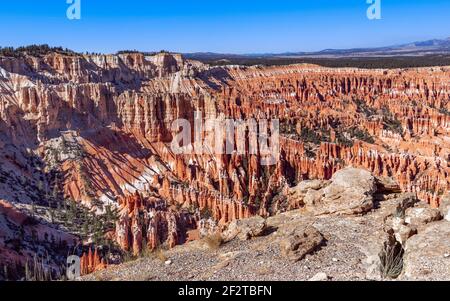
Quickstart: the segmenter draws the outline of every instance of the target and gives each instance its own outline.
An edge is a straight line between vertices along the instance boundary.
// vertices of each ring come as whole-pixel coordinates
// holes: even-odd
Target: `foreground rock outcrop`
[[[262,235],[266,229],[266,222],[264,218],[260,217],[255,217],[241,220],[236,220],[230,223],[227,228],[222,234],[222,237],[225,242],[231,241],[237,237],[241,240],[247,240],[253,237],[257,237]]]
[[[447,193],[443,198],[441,202],[440,209],[440,211],[445,220],[450,221],[450,193]]]
[[[405,265],[402,279],[409,280],[450,280],[450,223],[447,221],[439,221],[431,224],[418,234],[412,237],[406,242],[404,259]]]
[[[293,188],[291,193],[292,197],[293,207],[302,203],[307,210],[313,212],[317,215],[322,214],[361,214],[370,211],[374,206],[373,194],[377,191],[377,185],[375,177],[369,172],[363,169],[347,168],[336,172],[329,182],[319,181],[303,181],[298,186]]]
[[[236,281],[251,280],[308,280],[315,281],[338,280],[381,280],[394,278],[404,280],[450,280],[448,273],[448,226],[444,220],[431,222],[407,239],[403,246],[396,239],[397,230],[393,230],[394,220],[398,217],[397,208],[414,208],[418,201],[409,201],[411,196],[407,194],[392,193],[385,195],[377,207],[364,214],[341,214],[315,215],[302,209],[291,211],[267,218],[264,222],[267,228],[263,233],[250,239],[243,240],[238,237],[221,245],[212,245],[210,241],[193,241],[164,252],[164,258],[171,260],[171,265],[164,264],[159,255],[142,259],[95,273],[82,280],[120,280],[124,279],[143,280],[232,280]],[[399,256],[400,268],[391,266],[392,262],[386,259],[384,251],[398,249],[400,253],[394,254],[392,258]],[[241,225],[254,225],[255,221],[243,219]]]
[[[287,258],[292,261],[298,261],[304,258],[306,255],[311,253],[317,249],[324,241],[322,234],[318,230],[313,227],[306,227],[303,229],[296,227],[297,228],[285,230],[286,232],[282,234],[284,237],[280,242],[280,246],[281,254]]]
[[[122,279],[183,280],[301,280],[321,281],[334,280],[449,280],[449,224],[439,215],[434,215],[436,210],[420,202],[413,193],[398,193],[388,180],[374,177],[363,170],[348,168],[336,174],[331,181],[325,182],[310,181],[303,184],[300,191],[305,195],[327,187],[348,187],[334,191],[335,200],[356,191],[356,195],[369,197],[374,203],[370,210],[363,211],[355,210],[354,203],[348,202],[348,208],[324,214],[319,209],[319,214],[305,207],[272,216],[267,218],[255,217],[234,221],[222,233],[223,238],[210,236],[164,251],[164,260],[170,259],[171,266],[165,265],[159,255],[112,268],[85,278],[82,280],[103,279]],[[341,176],[346,174],[355,176],[348,183],[362,182],[367,184],[363,190],[343,182]],[[298,201],[299,190],[297,186],[292,193],[288,195],[288,200]],[[414,218],[407,219],[413,211]]]

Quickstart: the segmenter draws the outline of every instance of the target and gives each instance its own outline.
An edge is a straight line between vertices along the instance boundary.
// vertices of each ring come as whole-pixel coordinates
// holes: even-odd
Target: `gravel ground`
[[[374,218],[364,217],[334,217],[330,216],[314,218],[297,211],[268,219],[268,225],[275,230],[266,236],[254,238],[248,241],[234,240],[215,249],[211,248],[203,241],[192,242],[164,252],[164,256],[150,256],[107,269],[84,277],[83,280],[120,280],[143,281],[161,280],[165,281],[188,280],[196,281],[209,280],[239,281],[264,280],[280,281],[284,280],[293,281],[299,281],[308,280],[318,273],[326,273],[330,280],[366,280],[366,270],[364,262],[367,258],[367,247],[369,239],[373,239],[377,230],[381,231],[380,225],[372,222]],[[300,261],[293,262],[281,256],[279,249],[279,237],[277,229],[289,225],[310,223],[322,233],[327,241],[320,248]],[[381,245],[381,239],[377,244]]]

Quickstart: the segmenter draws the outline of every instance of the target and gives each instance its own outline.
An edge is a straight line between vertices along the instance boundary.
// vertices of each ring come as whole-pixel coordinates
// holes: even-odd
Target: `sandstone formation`
[[[52,212],[60,209],[61,199],[68,199],[98,214],[104,213],[108,205],[119,210],[119,216],[107,237],[117,242],[122,249],[135,255],[162,247],[170,248],[190,240],[189,234],[197,230],[204,235],[227,229],[233,221],[259,216],[266,218],[289,210],[302,209],[315,214],[366,214],[375,208],[379,200],[374,193],[381,185],[386,191],[409,192],[434,209],[441,206],[442,215],[448,217],[446,195],[450,187],[450,102],[449,67],[376,70],[348,68],[337,69],[308,65],[266,67],[258,66],[249,67],[237,66],[212,67],[169,53],[150,55],[127,53],[116,55],[66,55],[52,52],[40,56],[0,57],[0,199],[26,215],[35,214],[39,223],[55,228]],[[170,145],[177,132],[171,125],[176,119],[185,119],[194,124],[197,112],[201,112],[203,121],[212,119],[257,120],[277,118],[280,122],[280,153],[274,165],[262,165],[264,155],[250,152],[251,132],[247,125],[246,136],[218,134],[213,146],[222,146],[226,140],[245,141],[245,149],[227,154],[217,154],[205,146],[202,152],[176,154]],[[5,262],[22,256],[5,243],[4,237],[18,237],[19,231],[1,227],[0,248],[8,250]],[[432,216],[422,217],[417,207],[405,213],[411,224],[435,221],[437,210],[426,209]],[[399,227],[397,236],[403,241],[416,231],[405,221]],[[204,134],[201,142],[187,146],[193,150],[208,144],[208,135]],[[258,222],[256,230],[244,231],[244,236],[258,235],[262,224]],[[269,126],[256,128],[258,135],[270,131]],[[297,249],[299,242],[294,240],[292,249]],[[71,232],[63,227],[58,233]]]
[[[151,279],[160,280],[232,280],[236,281],[255,280],[306,280],[315,281],[338,280],[450,280],[448,259],[450,258],[448,236],[449,225],[446,220],[419,220],[426,223],[413,229],[414,225],[406,223],[407,216],[416,209],[430,208],[423,205],[413,193],[400,193],[385,179],[375,177],[357,169],[344,169],[341,173],[363,175],[361,179],[374,179],[377,185],[375,191],[372,185],[367,185],[366,195],[374,200],[375,205],[369,212],[349,211],[345,214],[335,213],[318,215],[303,208],[280,213],[266,218],[256,217],[233,221],[222,234],[232,233],[226,243],[213,248],[206,247],[203,240],[187,242],[183,245],[165,252],[171,264],[164,266],[159,258],[147,257],[116,268],[112,271],[104,270],[83,278],[83,280],[108,279],[129,279],[130,274],[133,280]],[[338,174],[332,181],[311,181],[304,184],[301,190],[302,196],[331,185],[347,185],[342,183]],[[287,195],[288,201],[292,198],[298,198],[300,188]],[[348,193],[347,188],[336,192],[336,199]],[[239,236],[240,233],[251,234],[255,233],[252,229],[258,230],[257,235],[248,240],[248,235]],[[263,227],[267,229],[260,232]]]
[[[188,229],[195,229],[197,225],[195,217],[186,212],[178,212],[168,207],[165,201],[155,198],[144,198],[137,193],[118,201],[121,207],[115,231],[116,240],[124,251],[130,251],[137,256],[145,249],[154,250],[163,245],[171,248],[186,241],[186,233]]]
[[[99,256],[97,248],[93,253],[91,248],[89,248],[88,252],[83,254],[80,259],[80,263],[81,269],[80,268],[81,276],[89,274],[106,268],[108,266],[107,265],[104,260]]]

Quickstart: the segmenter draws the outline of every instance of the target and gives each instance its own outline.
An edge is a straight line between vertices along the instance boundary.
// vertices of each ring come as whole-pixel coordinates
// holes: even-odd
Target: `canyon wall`
[[[154,250],[162,245],[172,247],[187,241],[187,231],[200,229],[209,219],[221,227],[233,220],[258,215],[266,216],[301,206],[286,199],[285,191],[299,182],[309,179],[330,179],[336,171],[350,165],[366,168],[376,175],[395,178],[402,190],[416,193],[421,200],[437,207],[450,186],[450,67],[373,70],[346,68],[337,69],[308,65],[298,65],[271,67],[253,66],[210,67],[174,54],[164,53],[148,56],[138,53],[115,55],[80,55],[68,56],[53,53],[40,57],[25,56],[20,58],[0,57],[0,88],[1,170],[30,180],[35,186],[40,182],[60,190],[63,196],[101,213],[105,205],[114,205],[120,211],[113,237],[122,248],[136,255],[146,249]],[[194,123],[195,111],[201,111],[205,120],[219,117],[245,120],[280,119],[280,154],[277,163],[269,167],[261,164],[261,154],[251,154],[247,146],[243,154],[216,154],[210,151],[199,154],[175,154],[170,146],[175,133],[171,126],[174,120],[182,118]],[[3,185],[1,195],[7,202],[28,211],[32,204],[32,192],[17,198],[12,197],[16,192],[27,190],[26,186]],[[39,164],[27,164],[33,157]],[[237,141],[241,138],[236,135],[231,138]]]

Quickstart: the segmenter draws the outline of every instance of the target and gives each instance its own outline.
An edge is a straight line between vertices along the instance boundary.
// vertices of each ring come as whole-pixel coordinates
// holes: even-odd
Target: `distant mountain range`
[[[343,58],[364,57],[368,58],[373,57],[415,56],[420,56],[446,54],[446,55],[450,54],[450,38],[445,39],[435,39],[392,46],[371,48],[334,49],[327,49],[316,52],[295,52],[260,54],[244,54],[240,55],[232,54],[226,54],[206,52],[200,53],[191,53],[185,54],[186,57],[194,59],[209,60],[222,60],[242,58]]]

